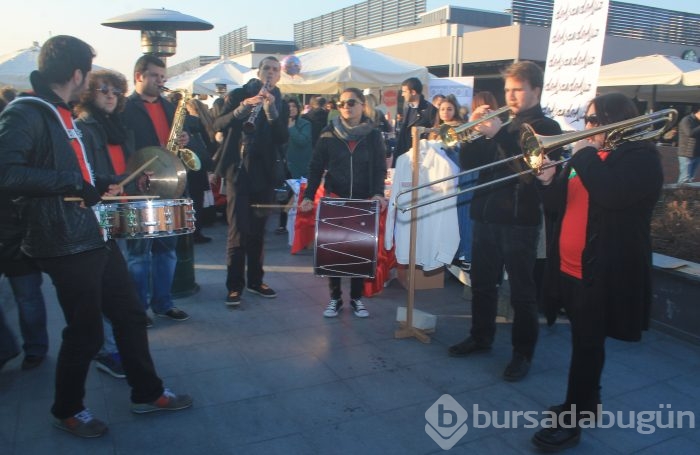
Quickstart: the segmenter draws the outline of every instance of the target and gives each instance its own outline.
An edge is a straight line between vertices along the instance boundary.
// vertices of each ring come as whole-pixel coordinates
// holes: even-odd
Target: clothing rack
[[[395,330],[395,338],[405,338],[414,337],[424,343],[430,343],[431,339],[424,330],[413,327],[413,316],[415,292],[416,256],[417,226],[417,210],[411,210],[410,235],[408,276],[408,290],[406,316],[406,321],[400,323],[399,329]],[[411,192],[411,205],[416,205],[418,197],[419,173],[420,141],[420,137],[427,128],[414,126],[411,130],[412,140],[412,187],[414,188]]]

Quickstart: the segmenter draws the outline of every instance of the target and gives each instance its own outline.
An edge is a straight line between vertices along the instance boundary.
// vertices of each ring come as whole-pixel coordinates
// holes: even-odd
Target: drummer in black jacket
[[[176,395],[164,388],[151,359],[146,331],[146,317],[129,277],[124,259],[113,242],[105,242],[96,215],[90,207],[100,202],[100,194],[95,187],[85,147],[73,123],[69,103],[76,102],[86,87],[94,52],[88,44],[71,36],[57,35],[44,42],[38,57],[38,71],[32,72],[30,78],[36,96],[14,101],[0,116],[0,190],[24,195],[23,215],[27,227],[21,248],[24,253],[36,259],[41,269],[51,277],[66,321],[56,366],[55,395],[51,412],[55,418],[54,426],[78,436],[89,438],[101,436],[108,430],[106,424],[93,416],[84,404],[85,383],[90,363],[103,342],[102,313],[112,321],[116,340],[131,389],[132,411],[136,413],[181,409],[191,406],[193,400],[187,395]],[[65,201],[66,196],[79,196],[83,202]]]
[[[325,172],[324,189],[326,194],[333,197],[359,199],[377,199],[383,211],[388,203],[384,197],[384,182],[386,174],[385,145],[381,134],[363,113],[365,98],[361,90],[354,88],[347,88],[341,93],[338,105],[340,113],[322,132],[316,145],[310,162],[308,183],[300,209],[302,211],[309,211],[313,209],[313,200]],[[324,312],[324,317],[336,317],[343,304],[341,297],[341,279],[337,277],[329,277],[329,284],[331,299]],[[361,318],[368,317],[369,313],[362,302],[363,278],[351,278],[350,303],[356,316]]]
[[[471,276],[472,288],[472,325],[470,336],[463,341],[449,348],[449,355],[459,357],[490,350],[495,337],[498,290],[504,267],[507,272],[514,315],[512,330],[512,359],[504,371],[504,380],[519,381],[528,374],[538,335],[538,313],[534,275],[537,248],[543,216],[535,177],[531,173],[523,176],[477,190],[472,201],[470,213],[474,223]],[[483,183],[527,169],[523,159],[519,139],[520,125],[529,123],[537,133],[548,135],[561,134],[561,129],[555,121],[544,116],[539,101],[543,85],[543,71],[532,62],[524,61],[512,64],[504,73],[506,101],[513,116],[510,123],[505,125],[497,116],[474,127],[484,135],[480,139],[462,144],[460,159],[463,169],[469,169],[515,156],[513,161],[480,171],[478,183]],[[476,107],[470,118],[471,122],[489,113],[489,105]]]

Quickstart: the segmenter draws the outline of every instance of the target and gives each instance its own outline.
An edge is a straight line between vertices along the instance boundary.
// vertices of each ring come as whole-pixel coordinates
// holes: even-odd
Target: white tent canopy
[[[700,90],[691,86],[700,84],[700,76],[696,84],[688,84],[688,78],[684,75],[700,70],[700,63],[682,59],[678,57],[661,55],[655,55],[643,56],[623,61],[601,66],[599,76],[598,85],[600,92],[620,91],[632,97],[654,101],[683,102],[690,102],[700,100]]]
[[[683,84],[687,86],[695,86],[696,90],[700,91],[700,88],[696,86],[700,86],[700,68],[695,70],[686,72],[683,76]]]
[[[361,89],[379,88],[400,85],[402,81],[410,77],[416,77],[427,85],[429,76],[427,68],[413,63],[398,59],[374,50],[355,44],[340,41],[320,48],[301,53],[297,55],[301,62],[301,71],[298,75],[290,76],[284,72],[278,85],[283,93],[314,94],[334,94],[347,87],[355,87]]]
[[[35,42],[31,47],[19,50],[12,53],[0,56],[0,86],[10,85],[19,91],[31,90],[31,85],[29,79],[30,73],[37,69],[40,46]]]
[[[226,84],[226,89],[229,91],[242,85],[248,80],[244,74],[251,70],[231,60],[222,59],[210,63],[201,67],[191,70],[168,79],[166,85],[171,89],[186,89],[191,93],[213,95],[218,94],[216,84]]]

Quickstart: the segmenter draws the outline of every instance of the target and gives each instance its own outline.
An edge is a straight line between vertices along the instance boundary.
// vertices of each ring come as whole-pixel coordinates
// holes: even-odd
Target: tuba
[[[177,106],[174,116],[172,125],[167,143],[165,148],[170,152],[178,156],[185,166],[192,171],[197,171],[201,169],[201,162],[198,156],[191,149],[185,148],[181,148],[178,143],[178,139],[183,131],[186,117],[187,117],[186,103],[192,97],[187,90],[183,89],[172,90],[162,86],[161,90],[168,92],[179,92],[182,96]]]

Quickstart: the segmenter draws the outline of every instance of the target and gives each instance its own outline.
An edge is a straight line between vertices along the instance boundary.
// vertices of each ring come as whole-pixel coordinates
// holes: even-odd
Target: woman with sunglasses
[[[123,188],[118,184],[126,172],[126,163],[132,151],[132,147],[128,144],[126,130],[118,114],[124,108],[127,83],[124,75],[108,70],[92,71],[89,76],[88,88],[82,95],[79,103],[75,108],[75,112],[78,117],[76,124],[83,134],[83,142],[86,146],[90,163],[94,172],[98,188],[107,187],[106,195],[114,196],[123,193]],[[105,343],[95,360],[97,369],[117,378],[126,377],[112,331],[111,323],[103,317],[104,335]]]
[[[662,169],[656,146],[650,141],[628,141],[611,148],[606,144],[607,130],[576,143],[574,156],[557,172],[554,167],[543,170],[538,176],[546,213],[555,226],[548,245],[548,266],[544,289],[545,309],[549,323],[553,324],[560,307],[564,308],[571,324],[572,350],[566,398],[563,404],[553,406],[548,409],[561,418],[551,427],[540,430],[531,438],[534,445],[547,451],[558,451],[578,444],[582,427],[593,427],[601,408],[600,381],[605,359],[605,338],[610,337],[625,341],[640,341],[643,330],[648,329],[651,300],[651,259],[650,220],[663,183]],[[585,118],[586,130],[637,117],[637,109],[631,100],[618,92],[597,96],[588,105]]]
[[[308,183],[300,209],[306,213],[314,208],[313,199],[323,178],[326,196],[344,198],[378,200],[382,211],[386,208],[387,202],[384,196],[384,182],[386,174],[385,148],[382,136],[373,123],[363,112],[365,97],[358,88],[346,88],[341,94],[337,105],[340,113],[321,133],[314,149],[309,166]],[[336,317],[344,304],[341,299],[341,278],[332,276],[329,280],[330,295],[331,299],[323,314],[326,317]],[[351,278],[350,304],[356,316],[362,318],[368,317],[369,313],[361,300],[364,278]]]

